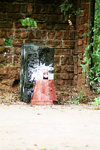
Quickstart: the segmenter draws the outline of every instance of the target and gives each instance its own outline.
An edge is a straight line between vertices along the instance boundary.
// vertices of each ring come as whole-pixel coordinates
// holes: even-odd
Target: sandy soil
[[[9,106],[2,104],[0,106],[0,150],[100,150],[100,110],[93,110],[93,106],[82,105],[76,106],[78,105],[68,105],[64,106],[60,105],[46,106],[32,106],[21,103],[17,103],[19,104],[11,105],[7,105]]]

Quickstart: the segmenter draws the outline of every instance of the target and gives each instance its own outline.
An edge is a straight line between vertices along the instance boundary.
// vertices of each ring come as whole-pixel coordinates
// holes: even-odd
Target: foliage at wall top
[[[21,21],[22,26],[28,26],[28,28],[33,27],[33,28],[37,28],[37,24],[35,20],[31,18],[27,17],[28,18],[18,20]]]

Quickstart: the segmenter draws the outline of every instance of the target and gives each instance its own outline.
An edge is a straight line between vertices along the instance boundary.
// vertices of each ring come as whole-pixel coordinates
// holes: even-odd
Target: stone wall
[[[54,47],[55,55],[54,53],[55,75],[56,79],[55,86],[57,95],[57,99],[62,103],[66,103],[67,100],[75,98],[80,90],[78,87],[80,86],[84,87],[86,83],[86,78],[84,73],[83,73],[81,65],[83,58],[84,51],[87,44],[87,36],[82,37],[82,34],[87,30],[86,26],[88,22],[90,13],[89,11],[90,7],[90,0],[73,1],[75,7],[83,9],[83,13],[76,17],[73,15],[70,16],[69,15],[70,11],[66,16],[61,13],[59,5],[61,4],[61,0],[23,0],[5,0],[4,2],[0,2],[0,69],[0,89],[6,88],[9,89],[13,89],[13,85],[15,82],[20,80],[20,63],[21,47],[23,43],[37,43],[46,44],[50,47]],[[22,26],[19,20],[26,17],[31,17],[37,21],[37,29],[32,29]],[[11,37],[12,41],[12,47],[4,47],[3,45],[7,37]],[[74,25],[71,29],[68,23],[69,16]],[[10,80],[12,80],[11,82],[10,84]]]

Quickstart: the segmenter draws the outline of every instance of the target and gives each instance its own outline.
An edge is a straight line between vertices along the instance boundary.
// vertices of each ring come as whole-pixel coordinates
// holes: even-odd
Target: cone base
[[[36,80],[33,94],[33,97],[31,101],[31,105],[53,105],[53,101],[57,101],[56,98],[55,90],[54,85],[54,81],[52,80],[47,80],[43,79],[45,80]]]

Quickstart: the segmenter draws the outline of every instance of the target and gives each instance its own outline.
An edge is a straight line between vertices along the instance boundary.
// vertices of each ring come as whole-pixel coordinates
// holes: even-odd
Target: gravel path
[[[86,105],[82,105],[76,106],[78,105],[63,106],[59,105],[47,106],[32,106],[21,103],[19,103],[15,105],[5,105],[1,104],[0,107],[0,150],[100,150],[100,110],[94,110],[90,107]]]

